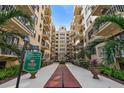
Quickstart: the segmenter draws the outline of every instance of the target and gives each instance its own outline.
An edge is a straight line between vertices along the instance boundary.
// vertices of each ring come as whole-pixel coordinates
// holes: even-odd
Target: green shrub
[[[16,76],[18,73],[19,69],[19,65],[17,65],[15,66],[3,69],[0,70],[0,80],[4,79],[8,77]]]
[[[89,68],[89,62],[84,61],[80,61],[80,66],[87,69]]]
[[[62,64],[65,64],[65,61],[61,61],[58,63]]]
[[[124,71],[118,70],[113,69],[108,67],[102,66],[99,68],[101,73],[106,75],[111,76],[118,79],[123,80],[124,80]]]

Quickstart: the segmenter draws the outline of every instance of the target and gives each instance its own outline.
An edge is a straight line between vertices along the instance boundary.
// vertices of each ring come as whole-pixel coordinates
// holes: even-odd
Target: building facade
[[[69,40],[69,32],[68,30],[67,32],[65,27],[60,27],[59,31],[56,31],[56,39],[55,48],[56,56],[58,61],[67,60],[67,55],[69,52],[69,46],[68,48]]]
[[[114,14],[123,16],[124,12],[124,6],[122,5],[87,5],[85,6],[84,4],[83,8],[84,20],[83,22],[85,30],[84,28],[84,37],[85,35],[84,42],[85,40],[84,45],[85,46],[90,42],[91,42],[96,39],[99,38],[118,38],[123,39],[124,33],[123,35],[123,30],[117,25],[113,23],[109,22],[106,22],[102,24],[98,30],[94,30],[93,27],[94,22],[96,18],[102,15],[109,15]],[[92,55],[92,58],[97,58],[99,62],[102,62],[103,61],[104,53],[104,47],[105,43],[101,43],[97,45],[94,50],[94,55]],[[118,63],[117,61],[116,66],[118,69],[123,68],[124,68],[124,64]],[[123,51],[122,49],[122,53],[123,55]]]
[[[51,30],[52,32],[51,23],[51,10],[50,6],[46,5],[41,6],[37,5],[13,5],[15,6],[9,5],[1,5],[0,7],[0,11],[5,10],[11,9],[13,7],[26,13],[31,16],[34,21],[34,27],[31,27],[28,22],[28,21],[21,17],[16,17],[9,20],[6,25],[0,27],[0,29],[4,30],[5,31],[16,31],[20,33],[27,34],[29,36],[30,40],[30,42],[32,50],[36,50],[39,51],[44,52],[44,54],[43,58],[46,60],[50,60],[51,46]],[[0,50],[0,66],[1,68],[8,67],[13,65],[18,64],[17,57],[13,52],[7,49],[3,48],[1,49]],[[17,44],[20,49],[22,48],[24,43],[22,39],[18,37],[11,37],[8,39],[8,43],[15,44]]]
[[[82,13],[83,7],[80,5],[76,5],[74,8],[73,20],[72,21],[70,29],[70,39],[71,37],[70,41],[71,39],[70,46],[70,47],[72,55],[70,55],[76,59],[77,57],[77,55],[79,52],[83,47],[83,39],[84,41],[83,36],[84,38],[83,32],[83,28],[84,24],[83,23],[83,17],[84,19],[83,15],[83,11]]]

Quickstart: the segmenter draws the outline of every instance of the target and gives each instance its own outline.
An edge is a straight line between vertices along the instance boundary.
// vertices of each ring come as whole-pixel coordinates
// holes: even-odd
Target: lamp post
[[[22,50],[21,57],[20,62],[21,60],[20,65],[19,71],[16,84],[16,88],[19,88],[20,79],[23,66],[24,60],[25,52],[27,45],[30,41],[28,36],[25,36],[24,41],[23,49]]]

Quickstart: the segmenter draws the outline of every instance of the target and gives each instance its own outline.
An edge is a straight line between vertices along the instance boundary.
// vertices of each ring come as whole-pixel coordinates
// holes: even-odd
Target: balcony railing
[[[34,31],[33,26],[32,28],[29,22],[29,21],[22,17],[16,17],[16,19],[24,25],[29,31],[33,32]]]
[[[124,5],[114,5],[107,11],[106,11],[105,15],[109,15],[116,14],[118,12],[124,12]],[[105,26],[111,22],[105,22],[101,24],[100,25],[100,26],[98,30],[96,30],[94,29],[95,32],[98,32],[99,30],[100,29],[104,27]]]
[[[0,54],[7,55],[17,55],[11,51],[7,49],[1,49],[0,47]]]

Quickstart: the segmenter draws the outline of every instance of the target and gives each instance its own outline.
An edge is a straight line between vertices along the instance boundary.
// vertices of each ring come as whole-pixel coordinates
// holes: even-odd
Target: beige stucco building
[[[84,22],[83,20],[84,28],[84,34],[85,38],[84,39],[85,43],[84,41],[84,46],[88,45],[86,44],[90,42],[91,42],[96,39],[99,38],[118,38],[123,39],[124,33],[121,31],[123,31],[119,26],[115,24],[110,22],[105,22],[107,23],[102,24],[98,30],[94,30],[93,28],[94,20],[98,17],[102,15],[108,15],[113,14],[113,13],[117,15],[122,15],[123,17],[124,10],[124,6],[122,5],[85,5],[83,6],[83,10]],[[94,50],[94,55],[92,55],[92,58],[94,58],[94,57],[98,59],[99,63],[100,62],[104,61],[102,60],[104,55],[103,51],[104,52],[103,48],[105,44],[103,43],[101,43],[97,45]],[[122,68],[124,68],[124,64],[118,63],[116,65],[120,70],[120,66]],[[123,49],[122,52],[123,54]]]
[[[65,27],[61,26],[63,27],[60,27],[59,31],[56,31],[56,34],[55,38],[56,36],[55,50],[57,58],[58,61],[67,60],[67,55],[69,52],[69,46],[68,48],[69,40],[69,31],[67,31]]]
[[[20,33],[23,33],[28,35],[30,39],[31,48],[34,50],[38,50],[39,51],[44,52],[44,57],[43,55],[44,62],[50,60],[51,50],[51,37],[52,27],[53,23],[51,26],[51,7],[48,5],[40,5],[42,6],[36,5],[18,5],[10,6],[12,5],[7,6],[1,5],[0,8],[2,10],[4,9],[8,9],[12,7],[16,7],[15,8],[25,12],[31,16],[34,21],[34,27],[31,27],[25,19],[21,17],[17,17],[13,18],[5,25],[0,28],[6,31],[16,31]],[[7,49],[0,49],[0,67],[8,67],[9,65],[13,65],[18,64],[17,57],[14,53]],[[18,48],[22,48],[24,43],[23,44],[23,40],[18,37],[10,37],[8,42],[12,44],[16,44],[20,47]]]
[[[76,57],[78,52],[79,52],[82,47],[83,49],[83,39],[84,41],[83,36],[84,38],[83,32],[83,28],[84,24],[81,22],[83,22],[83,18],[84,18],[82,13],[84,12],[82,12],[83,8],[81,5],[76,5],[74,8],[73,18],[71,23],[70,32],[70,39],[71,37],[70,41],[71,40],[70,44],[70,48],[72,53],[72,55],[70,55],[76,59],[78,57]]]

